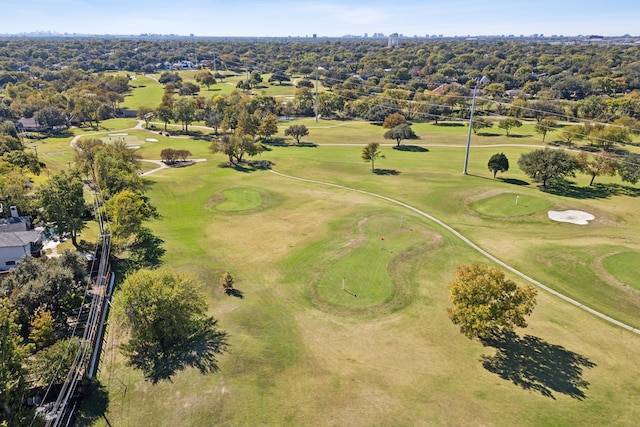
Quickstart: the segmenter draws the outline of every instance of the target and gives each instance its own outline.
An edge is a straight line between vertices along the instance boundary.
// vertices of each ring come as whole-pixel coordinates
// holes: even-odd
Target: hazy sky
[[[10,34],[49,31],[60,33],[105,34],[136,34],[145,33],[208,36],[310,36],[315,33],[319,36],[334,36],[397,32],[407,36],[432,34],[457,35],[529,35],[537,33],[547,35],[640,35],[640,1],[632,0],[605,1],[601,0],[403,0],[354,0],[350,1],[324,0],[263,0],[259,1],[233,0],[218,1],[194,0],[181,1],[153,0],[10,0],[3,3],[0,19],[0,34]]]

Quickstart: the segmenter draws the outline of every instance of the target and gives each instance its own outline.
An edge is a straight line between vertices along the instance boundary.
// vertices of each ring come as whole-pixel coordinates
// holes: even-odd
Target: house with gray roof
[[[16,266],[19,260],[26,255],[37,257],[42,256],[42,239],[40,231],[32,229],[30,217],[19,217],[16,209],[12,206],[11,212],[12,216],[5,219],[0,219],[0,272],[7,271]]]

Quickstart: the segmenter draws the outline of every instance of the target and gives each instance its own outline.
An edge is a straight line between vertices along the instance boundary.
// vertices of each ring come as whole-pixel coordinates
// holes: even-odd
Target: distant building
[[[391,48],[397,47],[399,44],[399,37],[398,33],[394,33],[388,36],[388,47]]]

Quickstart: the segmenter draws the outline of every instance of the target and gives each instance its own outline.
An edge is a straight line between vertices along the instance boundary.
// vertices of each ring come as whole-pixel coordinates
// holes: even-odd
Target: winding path
[[[274,174],[285,178],[352,191],[371,196],[399,205],[416,213],[421,216],[426,218],[446,229],[460,239],[469,246],[487,258],[522,278],[538,287],[555,296],[604,320],[634,333],[640,335],[640,330],[610,317],[579,302],[567,296],[556,291],[507,264],[483,249],[471,241],[463,235],[451,227],[435,217],[420,210],[410,205],[380,194],[327,182],[304,178],[297,177],[270,170],[268,171]]]

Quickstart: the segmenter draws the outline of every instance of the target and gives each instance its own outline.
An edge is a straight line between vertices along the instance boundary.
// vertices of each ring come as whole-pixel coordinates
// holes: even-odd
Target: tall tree
[[[194,121],[196,117],[196,106],[195,102],[193,98],[181,97],[175,103],[174,107],[174,111],[175,119],[182,122],[183,130],[186,133],[188,133],[188,125]]]
[[[493,178],[497,177],[496,176],[497,172],[504,172],[508,171],[509,167],[509,162],[507,156],[503,153],[496,153],[489,159],[488,164],[488,169],[493,172]]]
[[[477,338],[486,339],[504,332],[511,331],[516,327],[527,327],[526,316],[531,314],[536,302],[535,298],[536,292],[530,285],[519,286],[514,282],[506,278],[503,272],[497,269],[478,264],[457,267],[455,280],[448,285],[452,307],[447,309],[448,314],[453,323],[460,326],[461,333],[470,338]]]
[[[218,329],[216,320],[208,316],[206,299],[200,290],[202,286],[194,276],[165,269],[139,270],[127,276],[121,285],[116,302],[115,312],[130,333],[129,340],[120,347],[131,365],[142,370],[145,376],[153,382],[170,378],[175,372],[188,366],[196,367],[203,373],[215,372],[219,370],[217,357],[227,349],[227,333]]]
[[[370,161],[372,168],[372,172],[375,171],[375,160],[378,158],[384,158],[385,156],[380,152],[379,147],[379,143],[373,142],[363,148],[362,154],[361,156],[364,161]]]
[[[510,136],[511,129],[515,128],[520,127],[522,126],[522,122],[517,119],[511,118],[507,118],[505,119],[499,120],[497,124],[498,128],[503,129],[505,130],[506,134],[506,136]]]
[[[284,132],[285,137],[286,136],[291,136],[295,139],[297,144],[300,144],[300,139],[304,136],[308,136],[309,132],[308,128],[304,125],[291,125],[291,126],[287,128]]]
[[[534,130],[537,133],[542,135],[542,142],[544,142],[547,134],[551,131],[555,130],[557,127],[557,122],[556,122],[549,118],[542,119],[535,125]]]
[[[80,230],[84,228],[84,223],[82,217],[85,205],[83,183],[78,169],[73,169],[66,171],[62,171],[55,175],[40,188],[37,193],[37,197],[40,203],[42,210],[42,216],[45,221],[53,223],[53,227],[58,235],[70,234],[73,244],[77,247],[77,235]]]
[[[19,334],[19,326],[16,321],[16,313],[10,309],[8,301],[2,297],[0,301],[0,347],[1,351],[0,364],[0,424],[10,426],[22,426],[29,425],[33,415],[24,404],[28,388],[26,380],[26,373],[23,364],[28,354],[27,349],[22,344],[22,340]]]
[[[518,167],[535,181],[541,181],[542,185],[546,187],[548,182],[558,180],[568,176],[575,176],[575,171],[577,164],[575,157],[563,150],[545,148],[532,151],[528,153],[522,154],[518,161]]]

